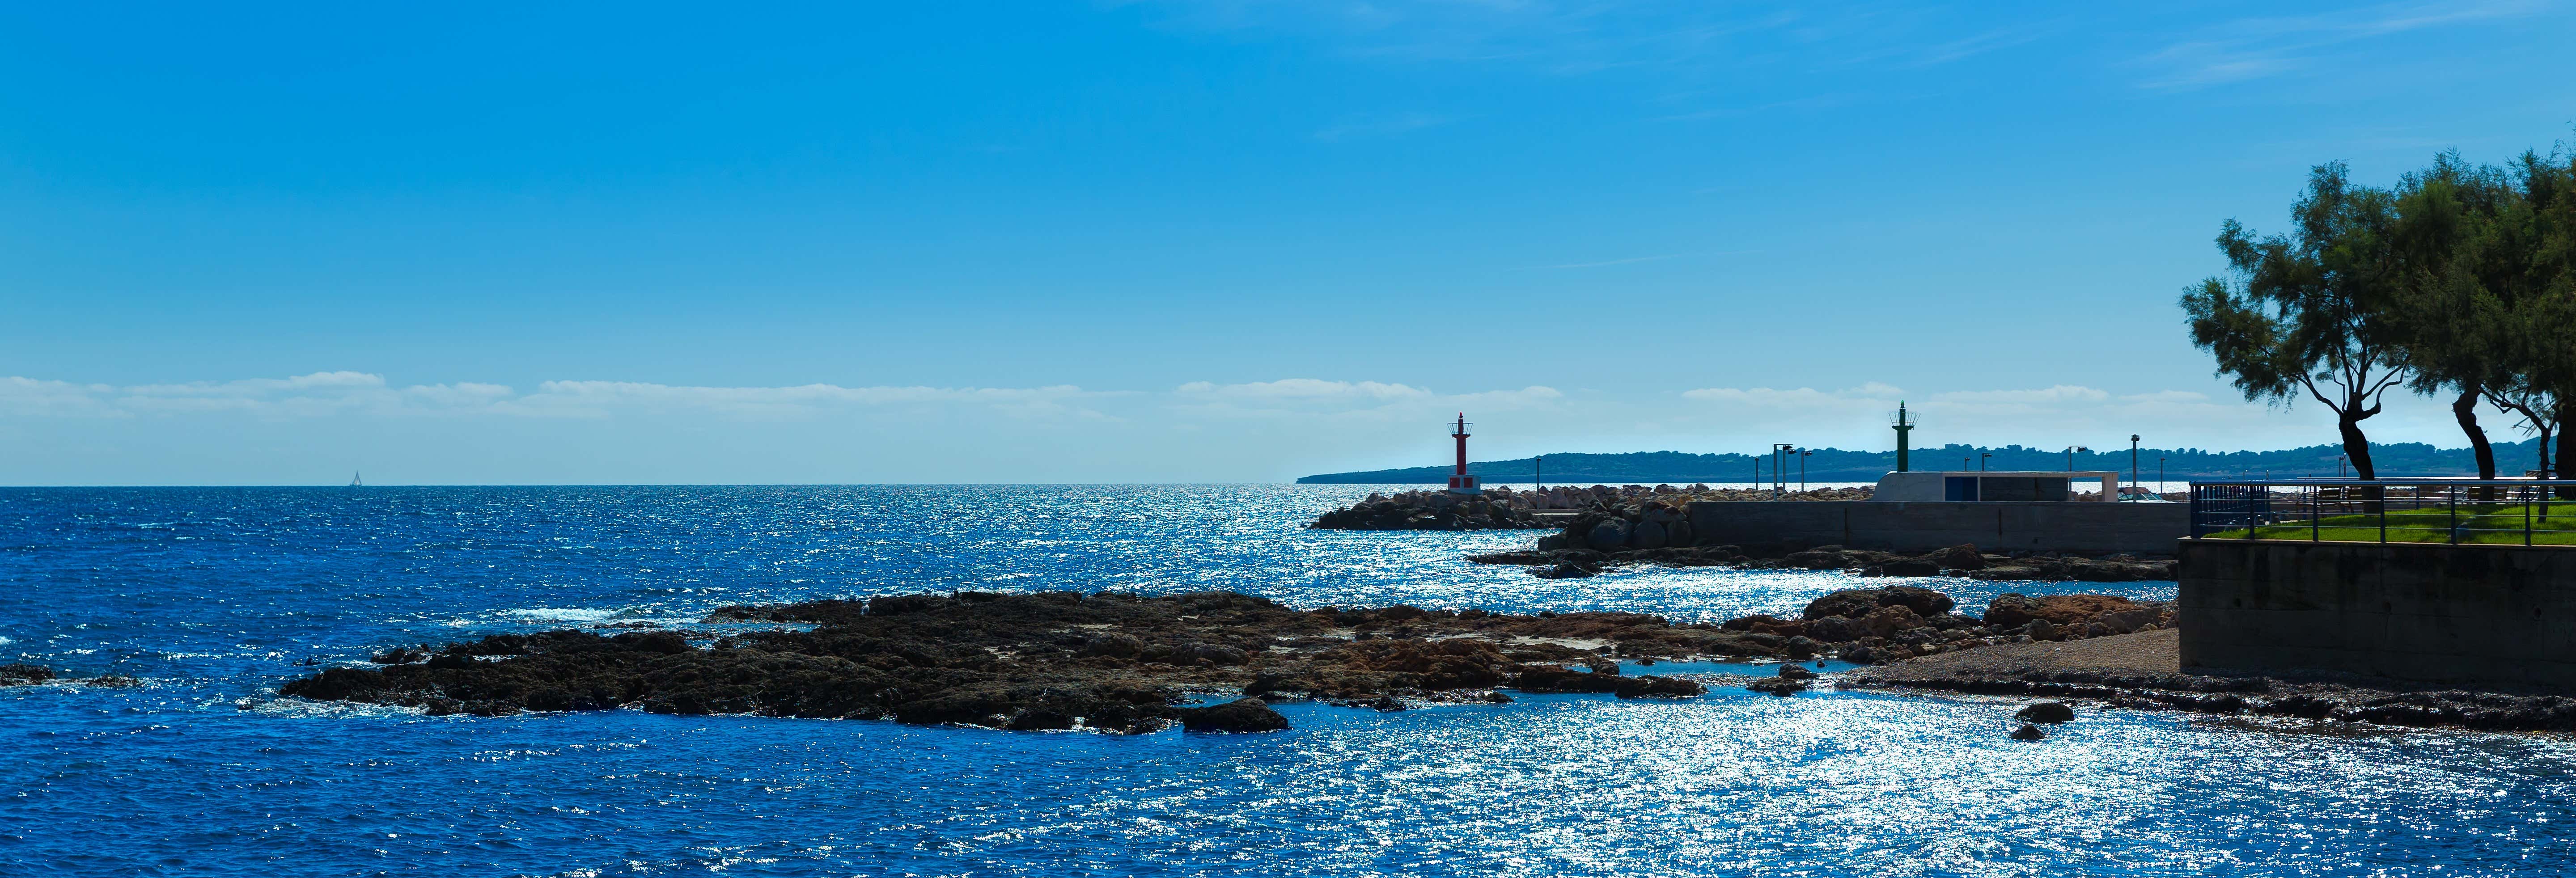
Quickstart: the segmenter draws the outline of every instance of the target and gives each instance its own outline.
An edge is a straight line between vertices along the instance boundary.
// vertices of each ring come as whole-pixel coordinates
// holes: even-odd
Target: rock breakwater
[[[1367,530],[1436,530],[1531,529],[1562,527],[1564,516],[1538,513],[1588,512],[1610,514],[1648,506],[1680,509],[1695,501],[1790,500],[1794,501],[1867,500],[1875,488],[1822,488],[1773,496],[1768,490],[1719,488],[1697,485],[1560,486],[1541,489],[1515,489],[1509,486],[1489,486],[1479,495],[1459,495],[1440,489],[1406,491],[1391,495],[1374,493],[1350,506],[1327,511],[1308,527],[1316,529]]]
[[[1623,506],[1605,506],[1579,513],[1556,533],[1540,538],[1532,549],[1470,556],[1470,562],[1529,565],[1533,574],[1546,578],[1571,578],[1593,575],[1610,567],[1634,564],[1775,569],[1847,570],[1861,576],[1951,576],[1994,581],[2060,581],[2113,582],[2171,580],[2175,560],[2120,553],[2097,556],[2055,552],[1981,553],[1975,545],[1963,545],[1912,555],[1839,546],[1717,544],[1694,531],[1688,520],[1686,502],[1658,495],[1644,495]]]

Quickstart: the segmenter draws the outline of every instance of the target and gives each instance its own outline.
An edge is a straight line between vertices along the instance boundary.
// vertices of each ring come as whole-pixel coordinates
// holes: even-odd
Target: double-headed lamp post
[[[1990,452],[1981,452],[1977,459],[1978,470],[1981,472],[1987,471],[1988,467],[1988,459],[1995,455]]]
[[[2076,453],[2090,453],[2090,449],[2084,446],[2070,446],[2065,450],[2068,458],[2067,467],[2067,471],[2071,473],[2073,464],[2073,458]]]
[[[1772,448],[1772,487],[1776,496],[1785,490],[1786,481],[1785,476],[1786,455],[1798,449],[1793,444],[1775,443]]]

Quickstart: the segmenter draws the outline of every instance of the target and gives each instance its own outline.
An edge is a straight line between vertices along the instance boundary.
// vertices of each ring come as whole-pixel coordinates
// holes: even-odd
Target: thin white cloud
[[[2141,83],[2154,90],[2185,90],[2266,78],[2310,68],[2348,44],[2427,29],[2522,18],[2544,11],[2546,4],[2524,0],[2477,0],[2470,2],[2390,4],[2305,16],[2266,16],[2232,20],[2171,43],[2139,60],[2140,65],[2157,71]]]
[[[2018,390],[1959,391],[1934,394],[1928,400],[1938,403],[1978,404],[2049,404],[2098,403],[2111,398],[2107,392],[2094,388],[2070,385],[2058,385],[2047,388]]]
[[[1747,388],[1702,388],[1682,392],[1683,398],[1700,402],[1742,405],[1780,409],[1838,409],[1864,403],[1873,404],[1892,401],[1903,393],[1901,389],[1878,382],[1870,382],[1857,387],[1831,391],[1821,391],[1811,387],[1777,389],[1765,387]]]
[[[1368,381],[1355,382],[1297,378],[1273,381],[1220,385],[1203,381],[1186,383],[1176,389],[1179,394],[1195,397],[1331,400],[1359,399],[1370,400],[1419,399],[1434,396],[1429,390],[1403,384]]]
[[[22,415],[109,417],[235,412],[267,418],[316,417],[355,410],[388,415],[453,414],[601,417],[620,412],[714,411],[775,416],[850,408],[950,404],[975,405],[1023,414],[1065,413],[1097,415],[1066,404],[1077,399],[1107,395],[1067,385],[1030,388],[847,387],[825,384],[773,387],[721,387],[609,381],[547,381],[527,395],[504,385],[468,382],[393,387],[380,375],[338,370],[283,378],[112,386],[14,377],[0,378],[0,412]]]
[[[1180,430],[1196,429],[1204,423],[1239,420],[1283,422],[1300,421],[1335,424],[1343,428],[1367,424],[1444,421],[1455,413],[1506,413],[1550,406],[1564,399],[1564,393],[1545,385],[1447,395],[1407,384],[1370,381],[1332,381],[1317,379],[1284,379],[1275,381],[1228,384],[1193,382],[1179,386],[1172,394],[1170,412]]]

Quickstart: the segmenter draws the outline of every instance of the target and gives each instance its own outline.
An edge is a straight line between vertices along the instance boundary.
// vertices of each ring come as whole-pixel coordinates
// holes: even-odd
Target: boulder
[[[1669,536],[1665,525],[1657,521],[1649,519],[1632,526],[1626,541],[1627,548],[1642,550],[1660,549],[1666,546]]]
[[[2069,705],[2059,702],[2043,702],[2028,706],[2015,713],[2015,718],[2030,723],[2065,723],[2073,720],[2074,712]]]
[[[1963,544],[1931,552],[1923,557],[1945,570],[1973,571],[1984,567],[1984,559],[1973,544]]]
[[[1842,616],[1829,616],[1805,622],[1803,633],[1817,641],[1829,643],[1845,643],[1869,636],[1869,632],[1856,619]]]
[[[1831,616],[1859,617],[1868,615],[1883,606],[1903,606],[1919,616],[1937,616],[1947,613],[1956,605],[1954,600],[1939,592],[1915,586],[1888,586],[1875,589],[1848,589],[1835,591],[1811,601],[1804,611],[1804,617],[1810,620]]]
[[[2017,593],[2005,593],[1994,597],[1982,618],[1988,625],[2018,626],[2035,619],[2042,619],[2060,625],[2073,625],[2088,621],[2104,614],[2138,609],[2143,606],[2123,597],[2095,594],[2028,596]]]
[[[1832,570],[1844,568],[1845,563],[1841,552],[1821,549],[1812,549],[1788,554],[1782,560],[1787,566],[1813,570]]]
[[[1204,707],[1176,709],[1185,731],[1198,732],[1233,732],[1244,733],[1278,731],[1290,727],[1286,719],[1262,699],[1247,697],[1222,704]]]
[[[1586,539],[1588,545],[1595,550],[1604,552],[1617,551],[1624,548],[1629,537],[1628,525],[1624,522],[1614,519],[1603,521],[1593,526]]]
[[[1936,562],[1921,558],[1904,558],[1900,557],[1888,560],[1876,566],[1882,576],[1926,577],[1940,575],[1945,568]]]
[[[2035,725],[2024,723],[2010,733],[2010,738],[2017,741],[2036,741],[2045,738],[2047,734]]]
[[[1777,676],[1786,679],[1809,680],[1818,677],[1816,673],[1802,665],[1794,663],[1784,663],[1778,667]]]
[[[1868,636],[1889,637],[1923,626],[1923,618],[1904,605],[1880,606],[1857,620],[1857,624]]]
[[[1747,684],[1747,688],[1753,691],[1780,697],[1787,697],[1811,687],[1811,683],[1808,679],[1780,677],[1775,678],[1758,679]]]

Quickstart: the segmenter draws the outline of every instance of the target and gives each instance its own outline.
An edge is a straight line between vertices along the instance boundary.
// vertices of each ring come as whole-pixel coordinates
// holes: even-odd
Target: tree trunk
[[[2360,408],[2356,404],[2338,413],[2338,427],[2347,455],[2358,479],[2375,479],[2375,470],[2370,457],[2369,443],[2358,425],[2360,419],[2349,413]],[[2384,510],[2384,490],[2376,487],[2361,488],[2361,494],[2364,501],[2364,514],[2381,514]]]
[[[2339,415],[2338,427],[2347,456],[2354,469],[2357,479],[2376,479],[2375,470],[2371,460],[2369,444],[2359,425],[2359,419],[2348,415]]]
[[[2564,471],[2572,455],[2576,457],[2576,432],[2571,432],[2569,421],[2571,415],[2576,415],[2576,406],[2565,400],[2559,400],[2552,414],[2557,434],[2556,459],[2559,469],[2555,476],[2564,480],[2569,475]],[[2576,501],[2576,485],[2558,487],[2557,495],[2560,500]]]
[[[2477,421],[2475,407],[2481,396],[2480,388],[2472,385],[2465,388],[2451,406],[2455,417],[2468,439],[2475,455],[2479,479],[2492,482],[2497,476],[2497,466],[2493,450],[2487,435]],[[2495,499],[2493,487],[2482,486],[2477,491],[2478,499],[2490,502]]]

